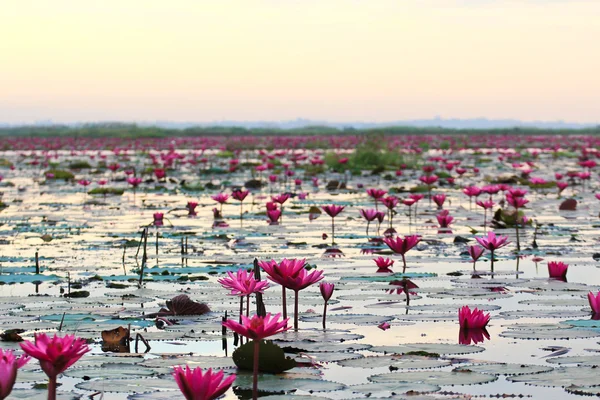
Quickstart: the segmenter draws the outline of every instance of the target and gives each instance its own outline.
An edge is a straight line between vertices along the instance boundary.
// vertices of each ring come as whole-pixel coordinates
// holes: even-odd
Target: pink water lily
[[[548,267],[549,277],[552,278],[560,280],[565,280],[568,269],[568,265],[563,262],[550,261],[552,262],[548,262]]]
[[[477,237],[476,240],[483,247],[491,252],[491,271],[494,272],[494,252],[499,249],[509,244],[507,236],[497,236],[493,231],[489,231],[487,236],[481,237]]]
[[[406,263],[405,254],[419,243],[420,239],[417,235],[412,235],[410,236],[406,236],[404,239],[400,237],[392,238],[385,238],[383,241],[393,252],[401,255],[403,262],[403,273],[405,273],[406,267]]]
[[[23,351],[28,355],[38,360],[42,369],[49,378],[48,391],[48,400],[54,400],[56,397],[56,379],[59,374],[63,372],[79,360],[83,355],[91,350],[84,339],[77,338],[73,335],[66,335],[62,337],[55,335],[51,338],[44,333],[34,333],[35,342],[26,341],[20,344]]]
[[[26,364],[30,359],[30,357],[26,355],[16,358],[12,350],[4,350],[0,348],[0,400],[2,400],[9,396],[16,380],[17,374],[17,370]]]
[[[321,282],[319,286],[321,294],[324,300],[324,308],[322,322],[323,329],[326,329],[326,315],[328,302],[330,299],[333,293],[335,286],[333,283]]]
[[[459,322],[461,329],[482,329],[486,327],[490,319],[490,315],[485,313],[477,308],[474,308],[472,311],[468,306],[464,306],[458,311]]]
[[[332,247],[335,243],[335,222],[334,224],[335,217],[343,211],[345,207],[343,206],[332,205],[322,206],[323,211],[324,211],[331,217],[332,221]]]
[[[392,259],[388,258],[384,258],[380,256],[380,257],[372,260],[375,261],[376,265],[378,268],[377,273],[392,273],[391,267],[393,266],[394,262]]]
[[[242,324],[232,320],[225,320],[222,324],[229,329],[243,336],[253,340],[254,344],[253,381],[253,399],[257,399],[258,395],[258,376],[260,341],[265,338],[269,337],[289,329],[288,324],[288,319],[279,320],[281,314],[271,315],[269,312],[265,317],[254,315],[251,319],[242,315]]]
[[[590,308],[591,308],[594,315],[600,315],[600,291],[595,294],[593,292],[589,292],[587,296],[589,302]]]
[[[191,369],[186,364],[185,368],[178,366],[174,367],[173,376],[186,400],[211,400],[216,399],[223,395],[232,385],[236,378],[235,373],[224,378],[224,372],[220,371],[215,373],[210,369],[204,371],[199,367]]]

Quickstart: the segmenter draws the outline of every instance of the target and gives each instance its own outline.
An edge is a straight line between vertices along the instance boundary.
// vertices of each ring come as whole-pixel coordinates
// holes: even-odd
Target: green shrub
[[[119,196],[123,194],[124,193],[124,189],[120,188],[113,188],[109,187],[107,188],[103,187],[99,187],[93,189],[88,192],[88,194],[93,195],[114,195]]]
[[[64,170],[54,169],[50,169],[45,172],[46,179],[57,180],[66,180],[64,181],[72,180],[74,179],[74,175],[72,172]],[[53,176],[52,178],[48,178],[49,173],[50,174],[54,175]]]
[[[91,165],[86,161],[81,160],[77,160],[72,162],[69,164],[69,169],[73,170],[86,169],[90,169],[91,167]]]

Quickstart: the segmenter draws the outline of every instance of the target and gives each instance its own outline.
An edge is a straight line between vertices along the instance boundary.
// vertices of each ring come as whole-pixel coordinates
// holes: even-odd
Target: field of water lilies
[[[0,165],[0,398],[212,399],[365,398],[453,399],[518,397],[564,399],[600,394],[600,251],[599,138],[591,136],[367,136],[111,138],[1,138]]]

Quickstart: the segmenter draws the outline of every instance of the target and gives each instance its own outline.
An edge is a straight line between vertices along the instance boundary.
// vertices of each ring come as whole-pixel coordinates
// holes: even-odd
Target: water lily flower
[[[18,358],[15,357],[12,350],[4,350],[0,348],[0,400],[2,400],[9,396],[16,380],[17,374],[17,370],[26,364],[30,360],[30,356],[24,355]]]
[[[374,221],[377,218],[378,212],[376,209],[360,209],[359,212],[362,217],[367,221],[366,235],[368,236],[370,222]]]
[[[417,235],[411,235],[404,238],[398,237],[396,239],[392,238],[385,238],[383,241],[393,252],[401,255],[403,262],[403,273],[405,273],[406,267],[406,263],[405,254],[419,243],[420,239]]]
[[[497,236],[493,231],[489,231],[487,236],[481,237],[477,237],[476,240],[478,243],[486,249],[491,252],[491,267],[492,273],[494,270],[494,252],[498,249],[503,247],[509,244],[507,236]]]
[[[594,294],[593,292],[589,292],[587,296],[589,303],[590,306],[594,315],[600,315],[600,290],[598,293]]]
[[[388,322],[384,322],[380,324],[377,327],[382,330],[385,331],[391,328],[390,324]]]
[[[281,314],[271,315],[269,312],[265,317],[255,315],[251,318],[242,316],[242,324],[229,319],[221,323],[227,328],[243,336],[253,340],[254,344],[253,387],[253,399],[257,399],[258,395],[258,381],[259,353],[260,349],[259,345],[261,340],[289,329],[287,318],[279,321]]]
[[[210,197],[215,201],[220,204],[220,211],[222,214],[222,207],[226,202],[229,198],[229,195],[222,192],[212,196]]]
[[[378,209],[378,201],[383,198],[387,192],[385,190],[373,188],[369,188],[371,189],[367,189],[366,193],[372,198],[374,199],[375,204],[375,208]]]
[[[335,243],[335,229],[334,220],[337,215],[343,211],[345,207],[343,206],[332,205],[322,206],[323,211],[324,211],[331,217],[332,221],[332,245],[336,244]]]
[[[188,201],[186,205],[186,209],[188,210],[188,215],[191,216],[195,216],[197,215],[196,211],[195,211],[198,205],[198,203],[193,201]]]
[[[261,281],[255,279],[254,274],[244,269],[239,269],[235,274],[231,271],[227,271],[228,277],[218,279],[219,284],[226,289],[230,290],[230,295],[236,296],[240,296],[240,316],[243,315],[243,298],[246,297],[247,304],[246,309],[246,316],[249,316],[250,300],[250,294],[263,293],[269,287],[269,283],[267,280]]]
[[[455,219],[451,216],[450,216],[448,211],[446,210],[442,210],[436,217],[437,220],[440,227],[441,228],[448,228],[453,221]]]
[[[481,310],[475,307],[472,311],[468,306],[463,306],[458,312],[459,322],[461,329],[482,329],[486,327],[489,322],[490,318],[489,312],[486,314]]]
[[[473,261],[473,269],[475,272],[475,267],[476,261],[480,258],[484,251],[484,248],[477,246],[469,246],[468,251],[468,252],[471,257]]]
[[[164,216],[164,214],[162,213],[158,213],[158,212],[153,214],[153,225],[158,227],[159,226],[163,226],[164,224],[163,220]]]
[[[321,282],[319,286],[321,294],[324,300],[324,307],[322,323],[323,329],[326,329],[326,319],[327,305],[333,293],[335,285],[333,283]]]
[[[376,265],[378,268],[377,273],[390,273],[394,272],[389,268],[394,265],[394,260],[393,260],[389,258],[384,258],[380,256],[380,257],[372,260],[375,261]]]
[[[236,375],[234,374],[224,378],[224,372],[220,371],[213,374],[212,369],[208,369],[205,373],[200,367],[191,370],[186,364],[185,368],[178,366],[174,367],[173,376],[186,400],[211,400],[216,399],[223,395],[231,386],[236,379]]]
[[[552,262],[548,262],[548,268],[549,276],[550,278],[554,278],[560,280],[565,280],[568,269],[568,264],[562,262],[550,261]]]
[[[306,264],[306,259],[284,259],[279,264],[273,260],[269,261],[260,261],[259,266],[267,273],[270,280],[279,284],[283,287],[283,298],[284,318],[287,314],[286,307],[286,303],[285,288],[295,291],[295,306],[294,327],[297,331],[298,321],[298,292],[323,279],[323,271],[316,269],[309,273],[305,268]]]
[[[439,209],[443,208],[443,205],[446,199],[446,195],[444,194],[437,194],[432,196],[432,199]]]
[[[66,335],[62,337],[55,335],[51,338],[44,333],[34,333],[35,343],[28,341],[20,344],[23,351],[28,355],[39,360],[40,366],[49,378],[48,389],[48,399],[53,400],[56,398],[57,376],[63,372],[79,360],[83,355],[91,350],[84,339],[77,338],[73,335]]]

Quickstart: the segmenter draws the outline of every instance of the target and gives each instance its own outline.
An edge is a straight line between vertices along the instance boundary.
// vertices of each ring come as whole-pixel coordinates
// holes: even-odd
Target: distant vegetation
[[[54,137],[58,136],[73,137],[104,137],[131,138],[144,137],[149,138],[207,136],[218,136],[222,137],[235,136],[314,136],[380,134],[391,135],[530,135],[600,135],[600,126],[590,128],[574,129],[546,129],[524,128],[486,129],[453,129],[437,127],[417,127],[397,126],[381,128],[360,129],[348,128],[340,129],[324,126],[313,126],[291,129],[263,128],[223,127],[192,127],[184,129],[171,129],[156,127],[145,127],[132,124],[111,123],[109,124],[93,124],[77,126],[56,125],[48,126],[24,126],[0,128],[0,136],[21,136]]]

